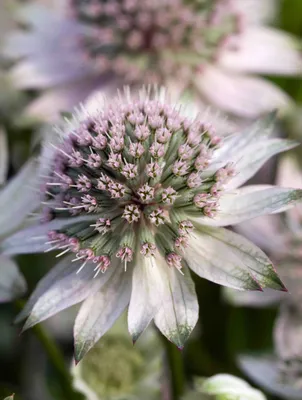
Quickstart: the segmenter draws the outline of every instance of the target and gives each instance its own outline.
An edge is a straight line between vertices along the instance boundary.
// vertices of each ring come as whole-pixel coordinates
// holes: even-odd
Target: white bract
[[[74,304],[84,301],[75,323],[75,345],[76,359],[80,360],[85,354],[111,326],[128,305],[128,330],[135,341],[154,318],[157,328],[181,349],[198,320],[198,304],[189,268],[205,279],[240,290],[261,290],[265,287],[281,290],[285,289],[267,256],[248,240],[222,227],[265,214],[283,211],[302,199],[302,190],[288,189],[261,185],[237,188],[247,180],[273,155],[296,146],[295,142],[270,138],[272,115],[256,123],[244,132],[223,138],[216,135],[213,125],[199,114],[194,119],[184,116],[179,105],[171,105],[164,90],[142,89],[138,96],[132,96],[127,89],[108,104],[104,103],[98,112],[90,113],[84,111],[82,117],[67,122],[63,130],[58,129],[51,143],[47,143],[41,157],[41,195],[43,199],[39,223],[4,240],[2,247],[6,254],[58,251],[57,257],[63,258],[39,284],[19,318],[28,317],[25,329]]]
[[[253,118],[277,108],[287,107],[291,102],[288,96],[278,87],[258,75],[302,75],[302,61],[298,41],[289,34],[265,25],[272,16],[276,4],[275,0],[206,0],[202,2],[178,0],[84,0],[48,0],[49,8],[34,1],[18,10],[16,18],[26,27],[11,34],[5,42],[4,54],[17,62],[10,73],[17,88],[42,90],[41,96],[31,104],[28,111],[33,115],[46,118],[57,116],[58,111],[68,111],[97,89],[107,93],[124,84],[160,83],[179,93],[186,92],[201,106],[210,104],[236,117]]]

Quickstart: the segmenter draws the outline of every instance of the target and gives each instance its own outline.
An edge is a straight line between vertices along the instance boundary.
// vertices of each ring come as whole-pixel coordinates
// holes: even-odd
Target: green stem
[[[66,368],[64,357],[59,348],[53,339],[44,329],[41,324],[33,326],[32,330],[39,341],[42,345],[51,363],[55,370],[59,381],[64,393],[66,400],[75,400],[75,392],[72,387],[72,380],[71,376],[69,372]],[[23,308],[25,302],[21,301],[15,301],[15,305],[19,310]]]
[[[171,385],[172,399],[175,400],[180,400],[180,399],[184,392],[185,382],[184,369],[182,352],[176,346],[176,345],[170,342],[164,338],[164,342],[168,364],[169,368]]]

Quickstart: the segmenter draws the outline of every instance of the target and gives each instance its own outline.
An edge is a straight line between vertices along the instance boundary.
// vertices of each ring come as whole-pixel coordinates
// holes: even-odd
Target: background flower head
[[[201,105],[210,104],[236,116],[252,118],[269,111],[289,104],[289,99],[278,87],[253,74],[288,75],[302,75],[301,53],[296,40],[289,35],[265,25],[276,3],[270,0],[214,0],[210,2],[187,2],[180,0],[147,1],[127,0],[120,1],[90,0],[62,0],[57,2],[49,2],[53,7],[44,7],[33,1],[18,13],[19,20],[28,28],[10,35],[3,52],[17,62],[11,73],[15,83],[19,88],[43,90],[43,94],[30,106],[29,111],[35,115],[53,117],[59,111],[66,111],[97,89],[108,93],[123,84],[162,83],[179,93],[187,90]]]
[[[161,381],[163,349],[154,329],[150,328],[144,337],[140,339],[134,348],[131,341],[125,332],[123,322],[125,322],[122,317],[92,350],[78,366],[73,365],[72,370],[75,388],[84,394],[88,400],[101,400],[105,399],[112,400],[140,399],[153,400],[160,398]]]

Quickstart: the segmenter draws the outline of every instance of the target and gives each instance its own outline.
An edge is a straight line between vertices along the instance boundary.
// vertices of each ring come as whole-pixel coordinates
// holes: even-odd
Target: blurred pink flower
[[[68,111],[94,91],[101,90],[107,93],[124,84],[156,82],[174,89],[177,93],[188,91],[201,106],[212,105],[234,116],[252,118],[275,108],[281,108],[291,103],[289,97],[272,83],[255,75],[259,74],[280,75],[302,75],[301,54],[294,38],[288,34],[265,25],[275,11],[275,0],[216,0],[200,2],[195,1],[185,2],[181,0],[109,0],[67,0],[55,1],[47,0],[49,8],[34,1],[18,10],[17,19],[27,26],[11,34],[6,41],[3,52],[17,62],[10,72],[17,87],[23,89],[37,89],[42,93],[29,107],[28,111],[32,115],[49,118],[57,115],[58,111]]]

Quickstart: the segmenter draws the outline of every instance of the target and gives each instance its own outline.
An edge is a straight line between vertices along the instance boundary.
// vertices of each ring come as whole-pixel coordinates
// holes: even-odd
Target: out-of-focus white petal
[[[40,201],[39,196],[35,190],[37,182],[37,160],[31,160],[20,171],[0,192],[0,207],[1,211],[0,218],[0,237],[8,234],[18,227],[24,220],[27,215],[38,206]]]
[[[45,251],[50,248],[50,245],[45,243],[48,241],[48,232],[54,230],[58,230],[66,227],[71,224],[84,221],[95,221],[95,217],[90,215],[85,215],[87,216],[78,217],[71,219],[57,219],[52,221],[48,223],[34,225],[21,230],[4,239],[0,244],[0,249],[4,254],[8,255],[25,254],[29,254],[40,253]]]
[[[18,59],[23,57],[36,55],[46,50],[43,46],[43,40],[37,35],[31,32],[14,32],[6,37],[1,50],[4,55],[9,58],[14,59]]]
[[[219,55],[219,64],[225,68],[233,71],[247,73],[276,74],[279,75],[302,75],[302,55],[297,42],[292,36],[283,32],[272,28],[258,27],[252,27],[245,30],[235,37],[232,38],[222,49]]]
[[[262,24],[273,19],[275,17],[278,7],[277,0],[232,0],[232,4],[241,14],[243,20],[250,24]]]
[[[278,215],[266,215],[260,217],[237,224],[235,228],[236,232],[240,233],[251,241],[258,246],[276,257],[276,255],[284,253],[288,248],[286,244],[286,237],[284,227]]]
[[[276,180],[278,185],[283,186],[289,186],[293,188],[302,188],[302,173],[298,164],[297,160],[293,157],[289,155],[285,155],[280,159],[278,163],[277,176]],[[292,231],[300,234],[301,230],[301,225],[300,223],[302,215],[302,204],[298,204],[298,205],[290,210],[286,215],[288,225]]]
[[[0,273],[1,277],[0,284],[0,303],[10,301],[23,295],[27,291],[27,286],[24,278],[20,272],[15,262],[12,260],[0,254]]]
[[[243,265],[248,268],[248,270],[251,275],[261,287],[261,288],[268,287],[278,290],[284,290],[284,286],[278,276],[273,266],[271,261],[262,250],[246,239],[242,236],[235,233],[229,230],[221,228],[213,228],[198,226],[197,224],[197,235],[201,235],[199,239],[203,243],[205,234],[210,237],[206,239],[210,245],[203,247],[210,253],[211,253],[210,249],[213,248],[213,255],[216,251],[221,254],[221,256],[231,260],[232,256],[229,257],[228,254],[235,256],[234,268],[238,267],[244,269]],[[203,261],[201,257],[198,261],[201,265]],[[236,261],[236,257],[240,260],[240,265]],[[187,261],[190,265],[190,256]],[[217,250],[221,247],[221,252]]]
[[[188,268],[184,268],[183,271],[184,275],[181,275],[177,269],[172,267],[170,269],[164,261],[160,262],[157,260],[158,265],[162,270],[162,278],[164,286],[164,291],[161,293],[156,292],[155,295],[161,296],[161,306],[154,318],[155,323],[159,330],[173,343],[179,348],[183,348],[185,342],[188,338],[197,323],[198,317],[198,312],[199,308],[196,294],[194,284],[190,275]]]
[[[283,303],[279,311],[279,314],[275,323],[274,328],[274,344],[275,350],[279,357],[283,360],[296,360],[300,359],[302,352],[302,343],[301,336],[302,330],[301,307],[299,303],[289,303]]]
[[[161,272],[153,257],[144,257],[140,255],[137,258],[136,264],[133,271],[132,282],[132,290],[128,313],[128,329],[133,341],[136,341],[141,334],[146,328],[154,316],[160,305],[161,296],[156,293],[162,293],[163,289],[163,281]]]
[[[68,85],[61,87],[57,87],[48,91],[47,91],[29,105],[26,110],[28,115],[35,118],[41,118],[45,120],[59,119],[59,112],[69,111],[73,111],[74,107],[85,100],[90,94],[94,90],[98,88],[103,91],[104,85],[98,80],[92,78],[90,79],[84,80]]]
[[[292,105],[291,99],[277,86],[261,78],[251,77],[231,73],[212,66],[205,66],[199,77],[195,79],[195,84],[202,95],[206,97],[209,102],[227,112],[247,118],[255,118],[262,114],[267,113],[275,109],[280,109],[285,110]]]
[[[81,271],[77,272],[81,266],[82,262],[70,262],[76,256],[68,256],[55,267],[41,280],[22,313],[18,316],[17,321],[24,319],[28,314],[29,316],[22,330],[26,330],[40,322],[65,309],[84,300],[102,287],[114,272],[115,266],[105,274],[100,274],[95,278],[95,265],[91,262],[86,265]]]
[[[130,271],[125,272],[119,265],[103,287],[99,291],[87,298],[81,307],[76,320],[74,329],[75,345],[75,359],[78,363],[84,356],[115,322],[129,304],[131,292],[131,276]]]
[[[15,13],[16,17],[16,20],[29,25],[39,32],[40,35],[48,31],[50,27],[54,26],[61,19],[60,14],[56,14],[56,13],[52,11],[52,7],[48,7],[48,5],[39,4],[38,2],[34,1],[27,4],[17,8]]]
[[[296,400],[300,400],[302,395],[302,390],[298,388],[293,387],[293,385],[288,385],[281,382],[279,378],[278,360],[271,355],[252,356],[246,355],[241,355],[238,359],[239,366],[248,377],[256,384],[270,393],[276,396],[286,399]]]
[[[295,158],[290,155],[284,155],[280,160],[278,164],[277,179],[277,184],[281,186],[289,186],[293,188],[302,188],[302,173],[298,164]]]
[[[302,190],[298,190],[264,185],[250,185],[225,194],[220,198],[218,214],[213,218],[203,217],[194,219],[202,225],[217,226],[225,226],[239,223],[262,215],[282,212],[290,208],[302,199]]]
[[[264,164],[267,161],[273,156],[277,154],[293,148],[299,145],[299,143],[290,140],[276,139],[269,139],[265,140],[257,140],[259,141],[247,147],[241,152],[236,154],[235,158],[230,157],[229,161],[234,162],[234,167],[236,172],[234,177],[229,182],[226,186],[226,190],[236,188],[240,186],[253,176]],[[287,186],[291,186],[288,183]]]
[[[223,290],[223,297],[225,301],[233,306],[238,307],[242,307],[263,308],[272,307],[278,305],[282,301],[286,300],[287,297],[290,296],[288,293],[274,290],[269,288],[265,288],[262,292],[240,291],[225,287]]]
[[[5,182],[7,174],[8,164],[8,147],[7,138],[5,130],[1,127],[0,128],[0,185],[1,185]]]
[[[72,54],[60,55],[60,65],[58,65],[57,59],[41,56],[43,57],[35,57],[35,60],[27,60],[21,61],[14,67],[10,70],[10,77],[15,86],[20,89],[44,89],[62,84],[68,84],[69,82],[76,81],[85,77],[91,75],[91,71],[83,59],[81,59],[76,53]]]

